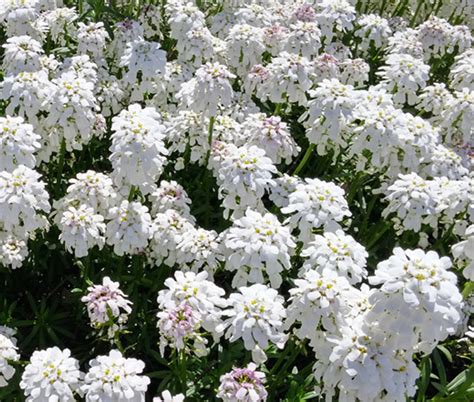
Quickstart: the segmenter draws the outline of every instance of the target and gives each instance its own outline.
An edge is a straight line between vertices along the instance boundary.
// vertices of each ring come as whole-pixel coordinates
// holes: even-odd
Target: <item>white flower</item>
[[[243,339],[245,350],[254,351],[257,347],[265,350],[269,345],[269,341],[281,349],[283,348],[287,338],[283,331],[283,320],[286,316],[286,312],[283,304],[284,298],[279,295],[277,291],[262,284],[255,284],[249,287],[241,287],[238,293],[232,293],[229,298],[230,308],[223,313],[229,317],[225,323],[228,328],[225,335],[232,343],[241,338]]]
[[[75,23],[78,17],[78,13],[74,8],[66,7],[59,7],[43,12],[36,21],[36,22],[39,27],[44,26],[45,34],[49,33],[53,42],[61,46],[66,46],[66,40],[67,36],[74,37],[76,33]],[[81,25],[80,21],[77,25]]]
[[[125,98],[125,93],[118,78],[113,75],[104,72],[99,83],[98,82],[97,99],[101,106],[101,111],[104,116],[108,117],[117,113],[122,109],[121,101]]]
[[[119,282],[114,282],[107,276],[102,279],[102,284],[88,287],[88,293],[80,299],[85,303],[92,327],[100,330],[105,325],[110,327],[108,337],[113,337],[114,333],[123,326],[132,310],[132,302],[128,300],[128,296],[121,291]],[[107,325],[112,321],[111,325]]]
[[[137,202],[129,202],[125,200],[117,207],[111,208],[107,217],[109,221],[106,228],[106,238],[107,244],[114,246],[114,252],[121,257],[124,254],[137,254],[144,250],[148,243],[148,241],[153,235],[153,229],[151,217],[148,212],[148,208]]]
[[[170,181],[162,180],[158,188],[148,196],[151,203],[151,215],[154,216],[159,213],[166,213],[166,210],[173,209],[179,213],[185,218],[191,221],[194,219],[191,214],[190,211],[191,200],[183,187],[174,180]]]
[[[289,204],[281,210],[284,214],[292,214],[287,220],[292,228],[298,228],[300,232],[298,238],[304,242],[310,241],[313,228],[324,228],[325,231],[332,231],[340,228],[339,223],[347,216],[351,216],[347,202],[344,197],[344,190],[332,182],[327,182],[316,179],[307,179],[296,185],[296,190],[289,194]]]
[[[269,280],[273,288],[279,288],[282,282],[281,271],[289,270],[291,266],[290,259],[295,247],[289,228],[282,225],[274,215],[267,213],[263,215],[248,208],[244,217],[234,221],[233,226],[226,231],[223,238],[226,260],[225,269],[236,272],[232,282],[234,288],[245,286],[249,283],[265,283]]]
[[[281,208],[288,206],[289,201],[288,199],[289,195],[296,190],[296,185],[302,182],[298,177],[289,175],[285,173],[283,176],[279,177],[274,180],[274,184],[271,188],[271,191],[269,197],[272,202],[277,206]]]
[[[234,79],[236,76],[229,72],[226,66],[218,63],[206,63],[197,70],[194,77],[187,82],[181,85],[181,90],[176,94],[176,98],[180,101],[182,108],[188,108],[195,112],[200,112],[207,116],[216,116],[219,107],[226,107],[230,106],[233,96],[233,92],[230,80]]]
[[[462,236],[466,239],[452,246],[452,253],[456,261],[461,262],[465,266],[463,272],[464,277],[470,281],[474,281],[474,225],[470,225],[466,230],[464,236]]]
[[[321,32],[315,22],[307,21],[309,22],[297,21],[295,24],[291,25],[286,44],[286,50],[292,53],[295,53],[307,58],[310,60],[317,55],[321,47]]]
[[[127,68],[123,78],[126,83],[133,85],[139,82],[138,76],[141,72],[141,80],[149,80],[165,73],[166,61],[166,52],[160,49],[160,44],[156,42],[151,42],[147,41],[142,38],[138,38],[128,43],[124,53],[121,58],[119,66]]]
[[[64,139],[67,151],[71,151],[75,149],[81,150],[83,145],[88,143],[91,139],[96,117],[96,113],[98,106],[93,92],[94,88],[94,84],[86,80],[72,71],[66,71],[59,77],[52,81],[55,85],[56,90],[52,97],[50,113],[45,121],[45,125],[57,131]]]
[[[423,59],[423,48],[422,44],[419,40],[418,33],[415,29],[406,28],[394,33],[395,34],[388,39],[389,44],[387,48],[390,54],[407,54],[421,60]]]
[[[191,2],[175,1],[166,2],[165,10],[168,17],[168,21],[171,29],[170,36],[177,40],[181,39],[186,36],[186,33],[194,27],[205,26],[205,14],[196,6]]]
[[[375,293],[371,296],[370,301],[374,306],[374,313],[384,312],[384,316],[381,323],[382,328],[389,333],[395,333],[400,332],[397,341],[405,349],[416,348],[429,354],[436,344],[455,332],[462,319],[462,296],[457,287],[457,276],[452,272],[448,271],[452,264],[448,257],[439,257],[437,253],[431,250],[426,253],[422,249],[410,250],[404,250],[400,248],[395,248],[392,255],[389,259],[379,263],[373,277],[369,277],[369,282],[374,285],[382,285],[380,291]]]
[[[76,400],[74,394],[78,388],[82,374],[79,370],[79,362],[70,356],[70,350],[66,349],[62,350],[57,347],[53,347],[45,350],[35,351],[30,358],[30,362],[26,367],[19,386],[25,391],[26,401],[60,401],[71,402]]]
[[[217,395],[216,396],[226,402],[237,402],[241,401],[246,402],[253,402],[266,401],[268,394],[264,385],[266,378],[264,373],[256,370],[257,366],[253,363],[249,363],[246,368],[233,368],[232,371],[225,374],[220,377],[220,383]]]
[[[441,126],[446,129],[445,143],[452,144],[471,144],[474,140],[474,129],[471,123],[474,118],[474,91],[470,91],[468,88],[464,88],[460,91],[454,91],[454,97],[445,110],[441,117]]]
[[[19,117],[8,117],[0,117],[0,170],[12,171],[20,165],[23,165],[29,168],[34,168],[36,160],[34,153],[41,147],[38,141],[41,137],[33,131],[33,126],[29,124],[25,124],[23,118]]]
[[[328,149],[334,148],[338,153],[340,149],[347,147],[347,139],[343,132],[347,123],[348,119],[357,103],[357,99],[356,94],[352,86],[343,84],[336,79],[325,80],[320,83],[316,89],[310,92],[311,99],[308,104],[307,120],[305,124],[307,128],[306,135],[310,143],[317,145],[317,152],[321,155],[327,154]]]
[[[341,229],[335,232],[326,232],[322,235],[315,235],[314,239],[301,251],[301,257],[308,257],[303,266],[303,271],[313,269],[319,272],[326,269],[334,270],[340,275],[344,277],[352,284],[358,283],[368,276],[366,269],[368,254],[364,247],[355,241],[353,237],[345,234]]]
[[[113,168],[112,176],[117,185],[138,186],[144,195],[149,193],[154,184],[162,173],[168,152],[164,145],[165,128],[161,123],[161,115],[152,107],[143,108],[137,104],[133,104],[113,118],[112,129],[112,144],[110,148],[111,154],[110,158]]]
[[[178,52],[178,58],[179,62],[187,63],[191,66],[200,66],[207,61],[215,59],[218,46],[219,39],[213,36],[208,28],[199,24],[195,24],[186,34],[184,37],[177,40],[176,49]]]
[[[186,304],[201,315],[202,321],[201,325],[207,331],[211,333],[218,338],[222,333],[221,323],[222,309],[227,306],[227,301],[223,298],[225,291],[207,279],[209,275],[205,271],[200,273],[176,271],[173,277],[166,279],[164,284],[169,289],[160,290],[158,298],[160,309],[168,308],[172,308],[178,305]]]
[[[223,198],[222,204],[225,208],[224,216],[228,215],[229,210],[234,211],[234,217],[242,216],[248,206],[257,210],[262,210],[263,206],[261,199],[268,188],[273,185],[272,174],[277,172],[276,168],[263,149],[253,145],[245,145],[241,147],[236,147],[230,144],[225,147],[226,153],[218,165],[217,177],[219,185],[219,198]]]
[[[161,397],[155,397],[152,402],[184,402],[185,398],[184,394],[179,394],[173,395],[167,390],[166,390],[162,392]]]
[[[32,232],[40,228],[44,229],[48,227],[48,223],[45,217],[40,214],[42,212],[50,212],[49,196],[45,189],[45,183],[39,180],[41,175],[35,171],[21,165],[11,173],[4,171],[0,172],[0,221],[4,230],[22,233],[25,231]]]
[[[197,229],[190,227],[181,234],[176,247],[176,262],[185,270],[190,270],[197,273],[203,269],[211,275],[217,270],[223,258],[220,251],[218,234],[213,230],[207,230],[200,228]]]
[[[109,38],[107,31],[104,26],[103,22],[89,22],[86,24],[80,22],[78,23],[77,38],[78,43],[77,54],[89,54],[94,61],[98,64],[101,63],[105,64],[103,61],[106,43]]]
[[[24,35],[22,36],[17,36],[8,38],[2,47],[5,49],[3,57],[3,68],[6,73],[11,74],[17,74],[25,71],[32,72],[41,70],[40,56],[44,53],[40,43],[29,36]]]
[[[81,55],[68,58],[64,60],[60,68],[61,75],[69,72],[73,74],[77,77],[82,79],[95,85],[98,79],[98,66],[94,61],[93,63],[88,55]]]
[[[193,353],[199,357],[204,356],[208,354],[207,339],[202,336],[200,331],[202,323],[202,317],[200,313],[184,302],[178,305],[169,304],[161,311],[157,314],[158,320],[157,327],[159,328],[160,340],[159,346],[161,355],[164,356],[166,346],[179,351],[183,351],[187,354]]]
[[[58,204],[69,205],[78,207],[82,204],[90,206],[98,213],[104,216],[107,215],[109,208],[115,206],[118,197],[113,185],[112,180],[105,174],[89,170],[84,173],[78,173],[75,178],[69,180],[70,185],[68,186],[66,195]],[[56,206],[57,210],[60,207]]]
[[[235,68],[240,75],[246,74],[253,65],[261,63],[263,54],[265,50],[265,46],[263,42],[263,31],[261,28],[246,24],[235,24],[230,30],[226,39],[227,47],[228,62],[231,67]]]
[[[315,83],[319,83],[327,79],[327,80],[339,78],[341,74],[341,62],[338,58],[331,54],[323,53],[313,59],[312,63],[313,67],[313,73],[311,77]],[[329,49],[326,50],[329,51]]]
[[[141,8],[138,18],[141,25],[143,26],[145,38],[148,38],[157,36],[161,39],[163,39],[163,34],[160,30],[160,26],[162,22],[163,17],[160,5],[146,4]]]
[[[347,85],[352,85],[358,87],[365,86],[365,83],[369,80],[370,66],[367,62],[360,58],[355,59],[347,59],[340,63],[340,68],[341,72],[340,77],[341,82]]]
[[[87,402],[145,402],[145,393],[151,380],[146,376],[141,375],[145,367],[143,361],[132,358],[126,358],[117,350],[111,350],[109,355],[102,355],[90,361],[90,368],[85,377],[84,383],[81,388]]]
[[[409,352],[398,349],[394,343],[374,326],[364,325],[363,320],[353,320],[347,325],[341,326],[340,333],[334,335],[321,337],[316,348],[316,363],[314,367],[314,374],[317,382],[321,380],[324,385],[322,390],[327,398],[332,399],[338,390],[340,400],[372,402],[385,401],[402,402],[416,393],[415,383],[419,374]]]
[[[21,72],[16,75],[9,75],[4,78],[1,87],[0,97],[9,103],[5,111],[7,115],[17,115],[24,118],[36,127],[38,123],[38,113],[47,109],[48,100],[55,91],[54,85],[49,81],[47,72],[44,70],[33,72]]]
[[[471,46],[472,38],[470,30],[467,26],[454,26],[444,19],[432,15],[432,16],[417,27],[418,36],[419,40],[422,44],[424,52],[425,60],[429,60],[433,56],[444,56],[446,52],[453,53],[456,46],[460,53]]]
[[[408,54],[390,54],[386,60],[386,66],[381,67],[377,73],[382,79],[381,84],[389,91],[393,93],[395,103],[402,105],[406,104],[411,105],[417,104],[418,99],[417,92],[426,86],[429,76],[430,67],[418,59]]]
[[[124,53],[128,43],[138,38],[144,38],[144,31],[143,27],[140,22],[132,19],[125,19],[124,21],[116,22],[114,30],[114,38],[108,47],[107,50],[112,57],[114,57],[118,62]]]
[[[380,48],[388,43],[388,38],[392,36],[392,32],[388,20],[376,14],[368,14],[360,17],[357,21],[358,28],[355,33],[357,37],[361,38],[361,42],[358,47],[364,52],[368,52],[371,45],[375,48]]]
[[[12,269],[16,269],[21,267],[29,252],[27,242],[25,235],[16,236],[11,234],[11,233],[0,231],[0,262],[2,265],[11,267]]]
[[[307,102],[306,92],[310,89],[313,83],[310,78],[312,65],[308,59],[299,55],[286,52],[281,52],[278,56],[272,59],[271,63],[266,66],[268,77],[261,82],[257,87],[257,96],[262,101],[269,100],[274,103],[297,103],[298,105],[305,106]]]
[[[386,189],[386,199],[390,203],[383,211],[382,216],[387,217],[396,212],[397,216],[395,223],[399,231],[412,230],[416,232],[420,232],[422,224],[427,224],[433,227],[436,227],[437,216],[438,212],[438,191],[430,182],[423,179],[415,173],[405,175],[400,175],[398,180]]]
[[[95,246],[101,249],[105,243],[105,239],[103,235],[105,231],[104,216],[94,213],[94,209],[83,204],[76,208],[71,206],[61,215],[59,227],[61,232],[59,239],[65,246],[68,252],[74,252],[75,256],[79,258],[87,256],[89,250]]]
[[[330,43],[334,35],[334,31],[343,32],[351,30],[353,26],[353,22],[355,19],[355,9],[348,0],[323,0],[318,3],[316,9],[317,12],[316,19],[320,27],[322,34],[326,37],[325,42]]]
[[[455,61],[450,71],[450,86],[459,91],[463,88],[467,88],[474,91],[474,49],[469,49],[461,54],[455,57]]]
[[[10,37],[16,35],[30,35],[38,36],[39,33],[35,25],[39,12],[39,4],[38,0],[25,0],[21,1],[9,0],[3,0],[0,9],[0,23],[6,27],[6,37]]]
[[[344,320],[351,308],[350,301],[356,298],[357,294],[355,289],[350,285],[346,278],[340,276],[330,268],[323,268],[320,273],[314,270],[308,270],[304,275],[302,279],[295,279],[295,287],[290,290],[290,304],[287,309],[287,313],[288,317],[285,323],[285,327],[290,328],[295,322],[301,325],[294,330],[296,335],[303,340],[306,338],[314,342],[321,324],[326,331],[335,331],[340,325],[344,325]]]
[[[283,160],[287,165],[297,155],[300,149],[292,137],[287,124],[281,120],[279,116],[272,116],[268,117],[262,113],[256,113],[254,114],[249,114],[246,119],[242,124],[242,135],[245,139],[245,143],[258,146],[264,150],[266,154],[275,164],[280,164]]]
[[[8,381],[14,376],[15,368],[9,363],[18,361],[21,358],[17,351],[16,340],[13,336],[9,336],[3,331],[0,334],[0,387],[4,387],[8,385]]]
[[[162,213],[158,213],[153,221],[154,233],[149,245],[150,250],[149,254],[151,258],[155,263],[158,266],[163,263],[171,267],[176,263],[178,255],[177,246],[181,240],[181,236],[185,233],[194,229],[192,222],[185,218],[178,212],[173,209],[169,209]]]

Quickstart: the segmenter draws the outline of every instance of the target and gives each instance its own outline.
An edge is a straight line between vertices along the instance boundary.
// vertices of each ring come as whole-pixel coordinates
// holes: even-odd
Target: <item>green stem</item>
[[[277,104],[275,108],[274,115],[276,116],[280,115],[282,107],[282,104]]]
[[[178,352],[178,365],[179,371],[180,381],[182,385],[182,391],[185,395],[186,394],[187,386],[187,379],[186,358],[186,354],[185,350],[182,350]]]
[[[206,155],[205,164],[206,169],[207,167],[211,152],[213,137],[213,132],[214,128],[215,118],[214,116],[211,116],[209,121],[208,136],[208,143],[209,147],[208,151]]]
[[[293,175],[298,175],[299,172],[303,169],[310,157],[315,147],[315,144],[310,144],[305,153],[302,160],[301,161],[298,165],[293,173]]]
[[[128,195],[128,200],[129,202],[133,201],[133,200],[135,197],[137,191],[137,187],[132,185],[130,189],[129,196]]]
[[[62,176],[65,160],[66,146],[65,139],[63,138],[61,143],[59,156],[58,167],[56,182],[56,193],[59,195]]]
[[[415,25],[416,21],[417,18],[422,6],[423,6],[424,1],[423,0],[419,0],[417,7],[413,16],[410,22],[410,26],[413,27]]]

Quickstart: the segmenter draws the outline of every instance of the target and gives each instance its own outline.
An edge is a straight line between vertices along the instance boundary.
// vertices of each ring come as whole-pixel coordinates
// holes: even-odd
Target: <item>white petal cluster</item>
[[[302,340],[306,338],[310,340],[313,345],[317,343],[318,331],[321,327],[328,331],[334,331],[342,325],[345,325],[344,320],[349,313],[351,308],[351,299],[357,298],[357,292],[349,283],[346,278],[340,276],[335,272],[329,268],[324,268],[321,273],[314,270],[309,270],[304,274],[302,279],[296,279],[294,288],[290,289],[290,304],[287,309],[287,319],[284,324],[288,328],[296,322],[301,325],[293,331]]]
[[[297,184],[295,190],[288,195],[288,206],[281,209],[283,213],[291,215],[287,220],[292,228],[298,228],[300,232],[299,238],[307,243],[311,238],[312,230],[316,228],[324,228],[325,231],[332,231],[340,228],[339,222],[343,221],[345,217],[351,216],[347,202],[344,197],[344,190],[332,182],[327,182],[317,179],[306,179],[302,182]]]
[[[190,228],[186,231],[184,231],[180,237],[176,247],[176,261],[183,269],[197,272],[204,270],[211,275],[217,270],[223,258],[220,248],[219,242],[220,240],[217,232],[213,230],[207,230],[200,228]]]
[[[173,277],[166,279],[164,284],[168,289],[160,290],[158,298],[158,303],[161,309],[168,308],[185,304],[200,314],[202,320],[201,324],[204,329],[218,338],[222,332],[222,309],[227,306],[227,301],[222,297],[226,294],[223,289],[219,287],[209,280],[207,272],[200,272],[200,273],[176,271]]]
[[[88,293],[80,299],[86,306],[87,310],[92,327],[100,329],[104,325],[111,321],[120,325],[125,323],[132,310],[131,305],[133,304],[123,292],[120,288],[120,283],[113,281],[107,276],[102,279],[102,284],[88,287]]]
[[[206,116],[216,116],[219,107],[229,107],[233,98],[233,92],[231,82],[235,77],[224,65],[217,63],[207,63],[199,68],[192,79],[182,84],[180,91],[176,94],[176,98],[180,101],[182,108],[188,108],[195,112],[202,113]]]
[[[0,170],[11,172],[20,165],[30,168],[35,168],[36,160],[34,153],[41,147],[39,142],[40,136],[33,132],[33,126],[29,124],[25,124],[23,118],[7,116],[8,117],[0,117]]]
[[[107,402],[145,402],[145,393],[151,380],[147,376],[141,375],[145,367],[143,361],[133,358],[126,358],[117,350],[111,350],[108,355],[102,355],[90,361],[90,368],[85,376],[81,391],[85,396],[86,402],[92,402],[96,401]]]
[[[15,369],[10,363],[18,361],[21,358],[17,351],[16,343],[16,339],[12,336],[10,336],[2,331],[0,334],[0,387],[4,387],[8,385],[8,381],[13,377],[15,373]]]
[[[269,213],[263,215],[248,208],[244,217],[234,221],[232,226],[225,233],[223,238],[224,252],[226,258],[225,269],[232,271],[236,271],[232,283],[233,288],[245,286],[249,283],[266,283],[268,280],[273,288],[279,288],[282,283],[281,273],[291,267],[290,259],[295,247],[289,228],[281,224],[276,216]]]
[[[0,87],[0,98],[8,102],[6,110],[6,114],[12,116],[16,115],[25,118],[31,124],[35,124],[35,127],[39,123],[38,116],[39,112],[47,110],[47,105],[50,98],[55,91],[55,85],[49,80],[47,72],[43,70],[31,72],[21,72],[16,75],[9,75],[5,77]]]
[[[225,335],[231,343],[241,338],[243,339],[245,349],[252,351],[259,349],[266,349],[271,343],[281,349],[284,347],[287,337],[283,331],[283,321],[286,316],[286,312],[283,304],[284,298],[279,295],[277,291],[262,284],[255,284],[249,287],[241,287],[238,293],[232,293],[229,297],[230,308],[224,311],[224,314],[229,317],[224,324],[228,327]]]
[[[249,114],[242,125],[242,135],[245,139],[246,143],[258,146],[264,150],[266,154],[275,164],[279,164],[284,161],[287,165],[297,155],[300,149],[292,137],[288,129],[288,125],[277,116],[273,116],[267,117],[264,113]]]
[[[169,209],[164,212],[157,214],[153,221],[154,233],[149,245],[149,256],[158,266],[164,264],[171,267],[174,266],[178,258],[178,252],[177,247],[180,242],[183,234],[194,230],[193,224],[174,209]],[[180,254],[180,259],[187,256]],[[194,255],[188,255],[192,259]]]
[[[271,63],[266,68],[267,77],[257,84],[256,92],[258,97],[263,100],[269,100],[274,103],[282,103],[286,102],[295,103],[304,106],[307,102],[306,92],[312,87],[311,74],[311,62],[303,56],[286,52],[281,52],[277,57],[273,58]],[[280,84],[275,85],[276,81]]]
[[[168,152],[164,145],[165,128],[161,123],[161,115],[153,108],[149,107],[143,108],[137,104],[133,104],[113,118],[112,131],[113,129],[110,161],[111,160],[113,169],[112,176],[117,185],[136,186],[145,194],[149,193],[162,172]]]
[[[56,90],[52,97],[53,99],[49,114],[45,121],[45,125],[56,131],[59,138],[57,141],[59,145],[63,140],[67,151],[71,151],[75,149],[79,150],[91,140],[96,117],[96,112],[98,108],[97,102],[94,96],[94,84],[71,71],[66,71],[59,77],[52,81]]]
[[[27,35],[22,35],[20,36],[14,36],[7,39],[5,44],[1,46],[4,48],[3,65],[3,69],[10,74],[18,74],[26,71],[31,72],[41,70],[41,63],[40,58],[44,51],[40,43]]]
[[[104,246],[105,242],[104,234],[105,230],[105,225],[103,215],[95,214],[93,209],[83,204],[79,208],[69,207],[62,215],[58,226],[61,232],[59,239],[65,246],[68,251],[75,254],[78,258],[87,256],[90,249],[97,245],[100,250]]]
[[[426,86],[429,76],[429,65],[424,64],[423,61],[416,58],[408,54],[391,54],[387,57],[386,66],[382,67],[378,73],[382,79],[381,84],[390,92],[394,93],[394,100],[397,104],[402,105],[406,104],[413,105],[418,102],[417,91],[422,89]]]
[[[466,239],[452,246],[452,253],[456,261],[464,267],[463,272],[464,277],[471,281],[474,281],[474,225],[470,225],[466,230],[464,236],[462,236]]]
[[[97,213],[105,216],[108,212],[109,208],[115,206],[118,199],[118,196],[111,179],[108,175],[91,170],[82,173],[78,173],[75,178],[70,179],[66,194],[57,204],[55,208],[60,210],[63,205],[67,206],[71,205],[77,207],[82,204],[89,206]]]
[[[254,145],[245,145],[238,147],[230,144],[225,146],[222,160],[218,164],[217,178],[219,185],[219,198],[223,199],[222,204],[225,209],[224,215],[228,215],[229,211],[233,211],[233,217],[242,216],[247,207],[254,208],[260,211],[263,207],[261,199],[268,188],[273,185],[272,174],[277,172],[276,168],[269,157],[267,157],[264,150]]]
[[[431,352],[436,344],[455,332],[462,319],[462,296],[457,287],[457,276],[448,270],[452,264],[448,257],[439,257],[437,253],[431,250],[426,253],[422,249],[410,250],[404,250],[400,248],[395,248],[391,257],[387,260],[379,263],[373,277],[369,277],[369,282],[373,285],[381,285],[380,291],[371,296],[371,300],[375,312],[385,312],[381,324],[386,332],[399,331],[397,342],[403,347],[407,349],[415,348],[427,353]]]
[[[455,220],[462,220],[463,214],[468,213],[468,221],[473,221],[471,201],[473,192],[472,181],[469,177],[458,180],[450,180],[445,177],[436,177],[432,180],[424,180],[415,173],[407,175],[400,175],[398,180],[386,189],[386,199],[389,203],[383,212],[384,217],[391,216],[395,224],[395,228],[400,232],[411,230],[418,233],[426,226],[431,227],[434,232],[434,236],[439,237],[438,228],[449,225]]]
[[[79,363],[76,359],[71,357],[70,349],[62,350],[56,347],[46,349],[33,352],[29,363],[26,367],[21,380],[20,386],[24,391],[26,397],[26,401],[30,402],[35,401],[51,401],[55,400],[59,401],[71,402],[76,400],[74,394],[78,389],[83,375],[79,370]]]
[[[170,181],[162,180],[158,188],[152,193],[149,196],[150,201],[152,206],[150,211],[152,216],[155,216],[159,213],[166,213],[167,210],[173,209],[182,215],[186,219],[193,220],[190,211],[191,200],[183,187],[174,180]]]
[[[323,392],[330,398],[334,397],[337,388],[341,400],[352,401],[358,400],[371,402],[384,401],[404,402],[407,397],[412,397],[416,391],[415,383],[419,373],[409,353],[397,347],[376,328],[371,328],[360,321],[353,321],[341,328],[340,334],[320,339],[316,355],[318,359],[314,368],[315,378],[324,382]]]
[[[153,229],[152,220],[147,207],[138,202],[129,202],[125,199],[119,206],[111,208],[107,217],[108,221],[106,228],[106,243],[114,247],[114,252],[120,256],[127,254],[135,254],[139,253],[145,249],[149,240],[153,235]]]
[[[21,235],[36,231],[38,229],[46,229],[48,226],[48,222],[42,213],[47,213],[50,211],[49,196],[45,188],[45,183],[40,180],[41,175],[35,171],[27,167],[21,165],[11,172],[4,171],[0,172],[0,223],[4,230]]]
[[[164,356],[166,347],[179,352],[182,351],[187,354],[194,354],[199,357],[206,356],[209,352],[207,346],[208,340],[202,335],[200,330],[202,325],[202,317],[200,313],[185,302],[178,305],[169,305],[160,310],[157,315],[158,321],[157,325],[159,332],[160,339],[159,346],[161,355]]]
[[[307,258],[303,265],[303,272],[308,270],[313,269],[319,272],[326,269],[334,270],[339,275],[345,277],[352,285],[360,282],[367,277],[368,273],[366,269],[368,254],[364,247],[355,241],[353,237],[345,234],[341,229],[334,232],[326,232],[322,235],[315,235],[313,240],[302,250],[301,256]]]
[[[255,363],[250,363],[244,368],[233,368],[232,371],[225,374],[220,377],[220,385],[216,396],[226,402],[237,402],[241,401],[250,402],[266,401],[268,394],[265,388],[266,377],[264,372],[258,371]]]

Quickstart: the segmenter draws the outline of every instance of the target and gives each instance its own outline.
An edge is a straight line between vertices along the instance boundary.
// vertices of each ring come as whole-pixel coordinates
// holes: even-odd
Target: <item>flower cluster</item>
[[[36,401],[173,402],[220,399],[224,401],[307,400],[314,398],[354,402],[469,399],[473,345],[474,279],[474,4],[472,0],[317,0],[178,0],[134,2],[118,1],[0,0],[0,310],[0,399]]]

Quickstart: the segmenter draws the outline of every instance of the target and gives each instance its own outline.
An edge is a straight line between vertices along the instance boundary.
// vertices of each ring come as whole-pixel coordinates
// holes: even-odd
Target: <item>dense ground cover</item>
[[[474,98],[473,4],[468,0],[289,1],[267,0],[122,2],[118,1],[0,0],[0,281],[0,400],[141,401],[161,397],[166,401],[291,401],[312,400],[369,401],[469,401],[474,399],[472,325],[474,265],[474,179],[472,175]]]

